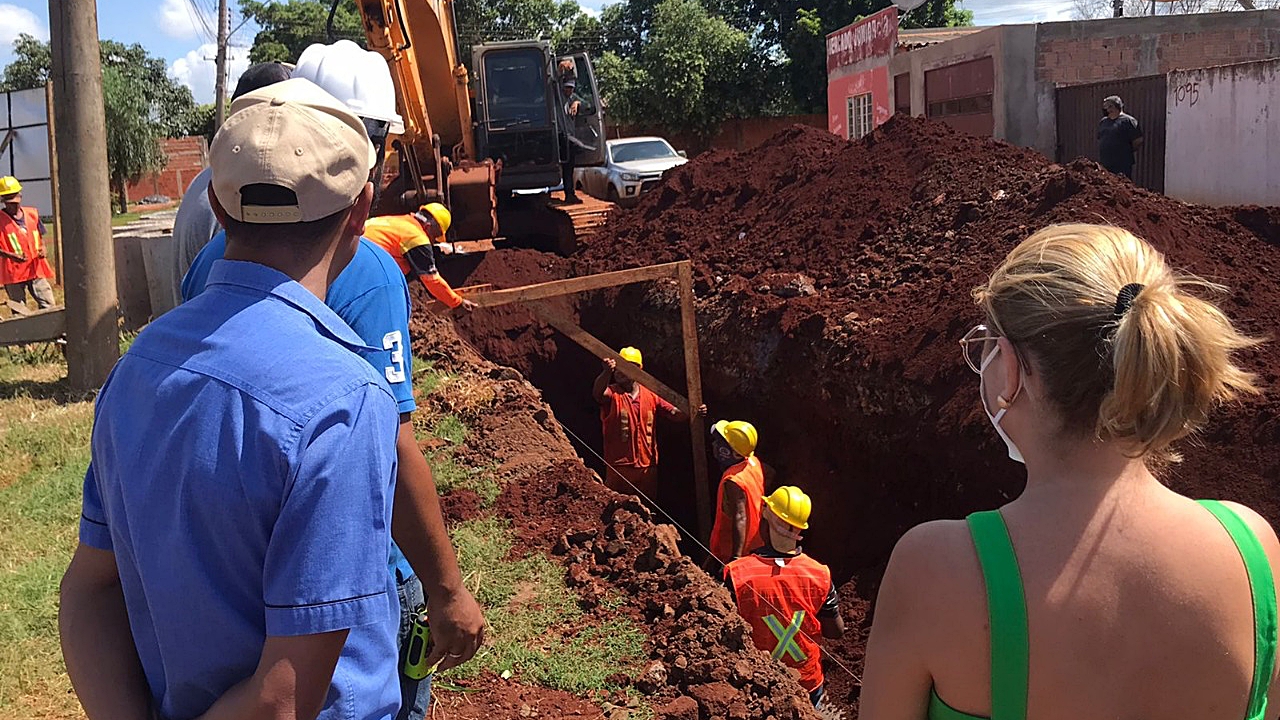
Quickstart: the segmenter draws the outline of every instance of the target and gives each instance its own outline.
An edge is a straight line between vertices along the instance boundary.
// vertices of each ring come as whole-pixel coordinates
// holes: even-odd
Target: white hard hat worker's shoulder
[[[396,110],[396,96],[391,74],[384,58],[376,52],[363,49],[350,40],[340,40],[330,45],[314,44],[302,51],[291,77],[310,80],[342,101],[351,111],[364,118],[389,122],[391,134],[404,132],[403,120]]]

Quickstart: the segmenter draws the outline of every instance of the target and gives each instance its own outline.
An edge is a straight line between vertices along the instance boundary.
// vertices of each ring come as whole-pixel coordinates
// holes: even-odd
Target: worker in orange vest
[[[760,524],[765,482],[764,467],[755,454],[759,434],[750,422],[721,420],[712,426],[712,451],[723,473],[718,488],[715,519],[710,540],[710,550],[715,561],[709,559],[706,567],[714,572],[715,562],[727,564],[761,545]]]
[[[451,223],[451,212],[441,203],[428,203],[412,214],[369,218],[364,227],[364,237],[388,252],[407,277],[417,277],[432,296],[451,309],[460,307],[471,311],[477,304],[465,299],[453,290],[437,271],[432,244],[443,241]]]
[[[4,285],[8,298],[8,306],[14,315],[30,314],[25,298],[29,291],[40,309],[51,307],[56,303],[49,279],[55,277],[47,259],[43,239],[45,228],[36,209],[22,205],[21,184],[12,176],[0,177],[0,200],[3,204],[3,210],[0,214],[0,284]]]
[[[782,486],[764,500],[763,544],[751,553],[728,564],[723,575],[741,615],[751,627],[754,645],[799,673],[799,684],[809,693],[811,700],[816,707],[824,695],[824,678],[817,635],[834,640],[842,637],[845,629],[839,610],[839,599],[829,568],[805,554],[799,544],[802,532],[807,529],[812,505],[809,497],[796,486]]]
[[[603,453],[606,464],[606,485],[617,492],[633,494],[638,492],[656,503],[658,450],[654,428],[656,417],[686,423],[689,419],[687,412],[676,407],[618,370],[615,359],[608,358],[603,361],[604,368],[593,384],[593,396],[600,405],[603,434]],[[618,352],[622,359],[643,369],[643,355],[636,347],[625,347]],[[703,405],[697,409],[699,416],[705,415],[707,408]]]

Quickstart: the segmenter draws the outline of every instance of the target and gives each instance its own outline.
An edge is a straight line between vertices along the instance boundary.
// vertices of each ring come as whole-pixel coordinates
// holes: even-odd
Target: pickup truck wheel
[[[608,188],[607,194],[607,198],[609,202],[617,203],[621,200],[615,187],[611,183]]]

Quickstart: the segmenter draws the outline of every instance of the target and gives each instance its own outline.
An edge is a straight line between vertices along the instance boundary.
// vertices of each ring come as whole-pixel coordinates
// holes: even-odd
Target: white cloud
[[[205,43],[173,61],[169,68],[169,73],[173,78],[191,89],[197,103],[211,103],[215,100],[216,70],[214,59],[217,46],[213,43]],[[233,47],[228,50],[228,71],[227,92],[229,96],[240,76],[249,65],[247,49]]]
[[[28,34],[47,41],[49,35],[47,23],[30,10],[9,3],[0,3],[0,54],[7,58],[12,55],[13,44],[20,34]]]
[[[1073,7],[1071,0],[1018,0],[1011,2],[1007,0],[963,0],[959,4],[963,9],[974,11],[974,25],[982,26],[1006,24],[1062,21],[1072,19]]]
[[[199,5],[188,0],[162,0],[156,20],[159,29],[165,34],[171,37],[182,39],[194,38],[201,34],[204,28],[216,29],[216,19],[205,10],[199,9]]]

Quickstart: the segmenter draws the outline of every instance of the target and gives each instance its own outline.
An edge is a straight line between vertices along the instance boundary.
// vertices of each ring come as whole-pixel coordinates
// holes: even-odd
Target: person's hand
[[[570,105],[568,113],[572,116],[578,115],[581,103],[582,102],[574,100]]]
[[[617,363],[615,359],[611,358],[603,358],[603,364],[604,368],[610,371],[614,371],[617,367]]]
[[[700,404],[695,410],[695,416],[701,418],[705,418],[708,414],[708,409],[706,404]]]
[[[471,312],[478,308],[478,304],[471,300],[463,299],[461,304],[462,305],[458,306],[467,312]]]
[[[472,658],[483,643],[485,621],[480,607],[470,592],[462,587],[448,596],[432,596],[428,598],[428,613],[432,645],[432,651],[425,661],[427,668],[438,664],[437,671],[443,671],[463,664]]]
[[[37,255],[37,259],[43,259],[47,258],[47,255],[45,251],[41,250]]]

